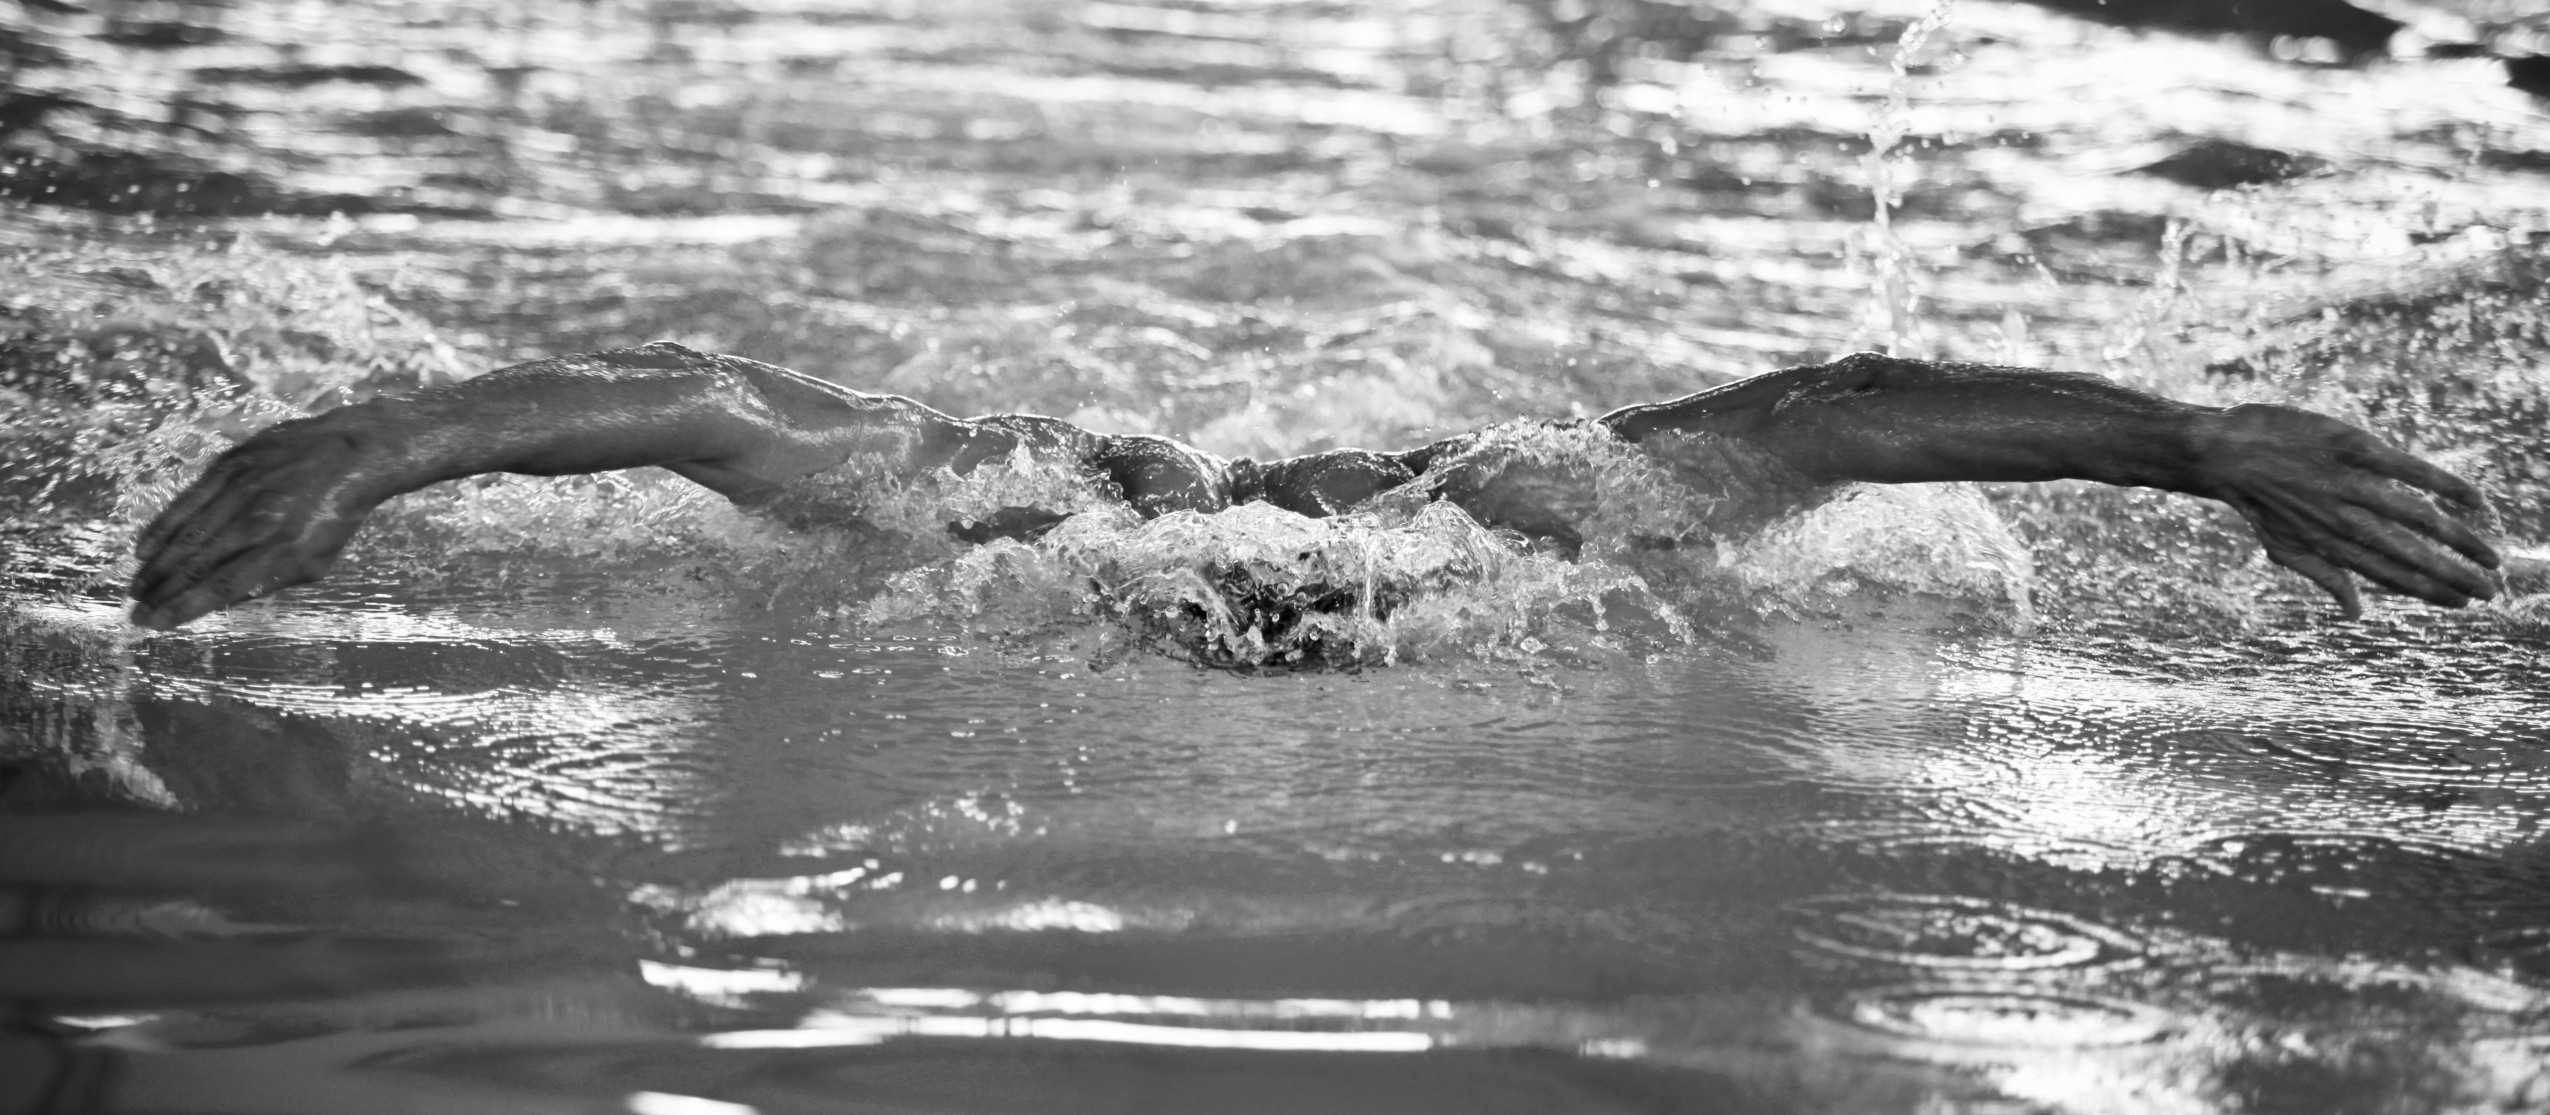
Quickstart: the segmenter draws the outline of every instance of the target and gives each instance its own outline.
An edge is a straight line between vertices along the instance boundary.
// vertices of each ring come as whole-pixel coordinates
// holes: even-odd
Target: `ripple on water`
[[[2325,774],[2342,770],[2347,776],[2394,784],[2443,787],[2477,786],[2522,792],[2550,792],[2550,754],[2529,739],[2537,734],[2518,724],[2455,724],[2361,720],[2330,722],[2284,720],[2266,729],[2242,733],[2268,761]]]
[[[2342,890],[2349,893],[2430,895],[2440,890],[2473,893],[2489,891],[2507,878],[2507,867],[2494,855],[2444,842],[2402,835],[2325,830],[2251,831],[2220,836],[2203,844],[2194,859],[2227,875],[2257,884],[2302,883],[2323,890]]]
[[[2097,969],[2133,962],[2141,957],[2144,945],[2130,934],[2069,915],[2011,904],[1956,896],[1879,894],[1826,896],[1789,905],[1793,937],[1824,957],[1941,972],[2026,972]]]
[[[2094,996],[1991,991],[1947,987],[1907,985],[1852,992],[1824,1008],[1836,1022],[1898,1038],[1959,1045],[2038,1049],[2072,1049],[2131,1045],[2154,1041],[2170,1031],[2170,1014],[2158,1008]]]
[[[2483,933],[2473,941],[2468,951],[2473,961],[2525,980],[2550,982],[2550,925],[2529,925]]]

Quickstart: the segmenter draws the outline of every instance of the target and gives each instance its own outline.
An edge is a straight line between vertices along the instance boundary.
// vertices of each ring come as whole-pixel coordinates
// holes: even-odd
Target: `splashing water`
[[[1053,518],[1122,505],[1121,490],[1092,464],[1075,459],[1059,459],[1021,444],[1001,459],[983,462],[961,475],[946,467],[903,477],[891,466],[895,453],[856,457],[830,469],[786,484],[782,493],[760,509],[792,523],[813,524],[854,520],[919,540],[944,540],[953,528],[961,532],[1029,512]],[[952,552],[953,546],[939,546],[938,553]]]
[[[1207,515],[1184,511],[1145,522],[1120,505],[1081,511],[1033,543],[999,542],[901,578],[865,611],[872,623],[931,616],[976,623],[988,617],[1033,629],[1071,618],[1105,617],[1122,624],[1138,640],[1200,664],[1223,666],[1382,664],[1445,649],[1489,658],[1539,652],[1561,638],[1606,651],[1625,648],[1611,621],[1618,612],[1653,617],[1654,638],[1687,643],[1690,627],[1637,573],[1594,556],[1622,550],[1629,532],[1687,533],[1671,519],[1676,502],[1646,502],[1666,514],[1634,512],[1639,499],[1673,487],[1633,451],[1588,427],[1515,423],[1485,431],[1459,458],[1470,466],[1500,471],[1540,467],[1574,475],[1589,532],[1587,560],[1571,561],[1542,551],[1515,532],[1491,530],[1453,504],[1432,499],[1432,479],[1383,493],[1338,517],[1314,519],[1258,502]]]
[[[294,19],[278,82],[377,50],[422,81],[394,88],[232,86],[266,170],[316,191],[339,172],[413,180],[420,205],[502,199],[506,218],[257,223],[284,251],[55,222],[70,248],[21,250],[47,206],[0,212],[0,378],[0,518],[0,875],[46,888],[45,935],[0,943],[0,985],[61,979],[65,943],[122,987],[136,934],[163,958],[214,935],[204,968],[241,993],[204,1012],[142,992],[89,1050],[125,1054],[117,1092],[172,1066],[194,1106],[366,1106],[328,1088],[455,1085],[410,1102],[492,1111],[494,1081],[553,1080],[580,1093],[521,1109],[821,1107],[872,1084],[950,1110],[1080,1098],[1098,1081],[1230,1081],[1285,1109],[1603,1108],[1667,1094],[1808,1111],[2530,1109],[2545,1092],[2543,597],[2461,613],[2394,605],[2333,625],[2221,510],[2163,493],[2069,485],[1798,490],[1728,443],[1611,445],[1581,418],[1869,343],[2102,373],[2201,404],[2273,399],[2345,416],[2481,481],[2519,539],[2544,536],[2542,116],[2484,59],[2293,68],[2228,42],[2098,29],[2031,5],[1879,5],[1424,0],[1394,5],[1135,0],[1063,7],[999,4],[514,6],[517,47],[473,70],[484,29],[441,5],[223,6],[222,58],[149,53],[175,96],[261,51],[260,12]],[[385,506],[329,579],[165,635],[121,625],[111,567],[159,501],[247,428],[427,376],[445,340],[481,367],[664,336],[963,412],[1025,410],[1265,460],[1349,443],[1396,449],[1482,428],[1439,479],[1317,521],[1258,506],[1139,522],[1083,471],[1030,456],[889,485],[850,469],[751,514],[669,474],[469,478]],[[2185,155],[2195,137],[2318,157],[2334,172],[2219,190],[2133,168]],[[1535,537],[1458,485],[1494,474],[1560,509]],[[1067,513],[1043,535],[969,547],[946,530],[1032,506]],[[114,804],[70,850],[38,840],[45,802]],[[227,919],[123,915],[115,897],[166,892]],[[1182,664],[1398,666],[1230,678]],[[421,958],[460,983],[387,994]]]
[[[1724,555],[1726,566],[1742,584],[1788,607],[1810,613],[1827,610],[1852,596],[1909,592],[2005,607],[2011,628],[2024,632],[2036,623],[2033,601],[2034,564],[2026,546],[1981,491],[1965,484],[1924,489],[1855,486],[1824,505],[1731,546]]]
[[[1711,493],[1678,483],[1656,459],[1587,424],[1510,423],[1488,429],[1431,475],[1334,518],[1313,519],[1257,502],[1209,515],[1183,512],[1144,522],[1119,505],[1080,511],[1034,542],[999,541],[903,575],[860,613],[871,624],[936,619],[994,632],[1038,631],[1110,619],[1143,644],[1203,665],[1379,665],[1446,652],[1489,659],[1532,654],[1560,645],[1643,654],[1693,641],[1696,625],[1719,626],[1735,615],[1819,613],[1865,588],[1891,596],[1912,593],[2015,608],[2018,627],[2029,624],[2027,552],[1979,493],[1965,486],[1855,490],[1749,538],[1719,536],[1740,496],[1726,485]],[[1467,470],[1482,470],[1576,516],[1580,550],[1572,559],[1511,530],[1492,529],[1434,491]]]
[[[1874,203],[1872,222],[1865,239],[1878,318],[1888,353],[1917,356],[1929,353],[1922,322],[1918,263],[1895,229],[1894,212],[1904,198],[1897,176],[1910,162],[1896,151],[1909,134],[1910,94],[1915,55],[1951,20],[1954,0],[1940,0],[1904,30],[1889,59],[1891,76],[1883,103],[1867,134],[1871,145],[1863,160],[1868,187]]]
[[[1597,562],[1578,563],[1532,552],[1513,538],[1492,532],[1448,502],[1426,502],[1317,520],[1257,502],[1209,515],[1179,511],[1144,523],[1123,510],[1082,513],[1033,543],[995,542],[952,561],[904,575],[866,608],[865,619],[883,624],[927,616],[973,622],[994,619],[1003,628],[1101,618],[1122,624],[1137,641],[1199,664],[1229,667],[1288,665],[1376,665],[1445,650],[1486,658],[1532,655],[1564,637],[1604,650],[1623,649],[1611,619],[1624,611],[1653,616],[1662,638],[1688,639],[1688,628],[1636,574]]]

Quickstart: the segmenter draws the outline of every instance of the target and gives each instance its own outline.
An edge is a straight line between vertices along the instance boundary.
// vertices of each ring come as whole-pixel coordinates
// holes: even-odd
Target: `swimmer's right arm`
[[[2296,408],[2264,404],[2212,407],[2169,400],[2091,376],[2007,367],[1936,362],[1860,353],[1825,364],[1785,369],[1670,402],[1625,408],[1599,420],[1620,437],[1639,444],[1672,432],[1715,435],[1765,452],[1809,482],[2038,481],[2071,478],[2176,491],[2225,502],[2239,512],[2259,537],[2270,560],[2299,572],[2329,593],[2350,619],[2362,610],[2355,578],[2448,608],[2495,596],[2501,557],[2483,534],[2492,519],[2486,501],[2471,483],[2345,422]]]
[[[315,579],[326,571],[370,512],[388,498],[441,481],[486,472],[561,475],[660,465],[743,503],[765,497],[787,481],[862,457],[894,472],[971,462],[1017,444],[1014,430],[955,419],[908,399],[855,392],[774,367],[660,343],[638,349],[538,361],[401,397],[383,397],[266,429],[226,453],[160,513],[138,539],[132,620],[140,626],[170,629],[226,605]]]

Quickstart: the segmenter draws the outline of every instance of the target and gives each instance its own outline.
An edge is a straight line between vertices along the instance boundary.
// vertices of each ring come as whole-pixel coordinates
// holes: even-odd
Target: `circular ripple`
[[[2056,912],[1956,896],[1896,895],[1851,895],[1805,900],[1789,907],[1795,938],[1822,953],[1852,960],[1938,971],[2035,971],[2108,967],[2138,957],[2142,944],[2123,932]]]
[[[1897,1037],[1964,1045],[2033,1048],[2082,1048],[2138,1044],[2156,1039],[2168,1031],[2168,1013],[2149,1006],[2096,997],[1913,987],[1897,987],[1857,993],[1840,1002],[1836,1011],[1841,1020],[1857,1027]]]

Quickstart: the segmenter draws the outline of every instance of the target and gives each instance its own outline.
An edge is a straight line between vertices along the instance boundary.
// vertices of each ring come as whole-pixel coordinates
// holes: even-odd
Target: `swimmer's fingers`
[[[2503,584],[2496,572],[2503,559],[2477,526],[2463,516],[2451,514],[2435,495],[2472,510],[2484,523],[2494,521],[2484,498],[2467,481],[2380,443],[2369,434],[2347,430],[2364,451],[2346,454],[2352,463],[2368,467],[2327,480],[2325,489],[2306,490],[2294,513],[2311,516],[2337,538],[2336,548],[2350,555],[2349,564],[2386,587],[2444,606],[2457,607],[2496,596]],[[2375,471],[2366,463],[2378,459],[2385,466]]]
[[[2485,524],[2493,524],[2494,512],[2473,486],[2446,471],[2384,446],[2389,453],[2433,474],[2425,481],[2399,475],[2402,470],[2372,469],[2389,480],[2362,479],[2348,497],[2356,507],[2387,520],[2401,524],[2456,551],[2471,562],[2490,569],[2498,567],[2502,556],[2471,524],[2440,509],[2432,499],[2402,489],[2390,480],[2438,493],[2467,508]],[[2437,487],[2443,481],[2449,481],[2451,486]]]
[[[2460,607],[2495,594],[2494,582],[2482,570],[2393,524],[2384,522],[2355,507],[2313,510],[2296,506],[2288,512],[2295,518],[2318,517],[2317,552],[2385,589],[2444,607]]]
[[[217,608],[315,578],[327,568],[382,494],[365,478],[366,455],[361,445],[312,423],[289,423],[264,432],[225,455],[146,529],[136,547],[141,562],[130,586],[133,622],[146,627],[172,628]]]
[[[136,554],[145,565],[169,545],[180,527],[197,515],[222,492],[236,469],[234,457],[226,454],[209,467],[205,473],[185,489],[149,523],[136,539]]]
[[[218,608],[321,577],[342,550],[362,516],[327,511],[324,493],[266,491],[245,500],[227,520],[181,530],[181,543],[202,535],[194,544],[164,551],[134,584],[132,622],[144,627],[171,629]],[[216,501],[209,510],[222,512],[229,501]]]
[[[2334,597],[2349,620],[2361,614],[2360,595],[2352,578],[2358,576],[2387,590],[2445,607],[2460,607],[2495,594],[2495,583],[2481,570],[2399,526],[2378,519],[2359,508],[2343,505],[2319,505],[2286,493],[2260,492],[2230,500],[2257,532],[2271,561],[2301,573]]]
[[[2437,579],[2476,599],[2493,596],[2501,581],[2494,572],[2503,560],[2493,546],[2468,524],[2440,512],[2429,500],[2393,488],[2360,497],[2333,510],[2341,535],[2427,571]]]
[[[2359,589],[2348,572],[2305,548],[2295,545],[2283,532],[2271,528],[2252,507],[2243,502],[2234,504],[2260,536],[2271,561],[2296,571],[2330,594],[2338,603],[2343,618],[2351,621],[2362,617],[2362,604]]]
[[[276,516],[272,501],[257,478],[244,469],[230,468],[210,474],[152,525],[158,545],[153,547],[148,539],[137,550],[142,560],[131,583],[131,593],[138,599],[152,595],[173,578],[206,569],[261,541],[265,531],[250,532],[245,521],[253,515],[261,520]]]
[[[2344,454],[2350,462],[2372,472],[2446,498],[2489,525],[2494,526],[2495,512],[2476,486],[2458,475],[2390,445],[2362,430],[2353,430],[2354,437],[2348,438]]]
[[[2360,492],[2351,499],[2334,499],[2321,492],[2268,490],[2259,494],[2260,502],[2282,512],[2287,519],[2317,529],[2320,551],[2387,588],[2452,608],[2495,594],[2496,584],[2487,569],[2458,553],[2443,540],[2368,509]]]
[[[152,598],[137,598],[132,620],[138,625],[163,630],[172,629],[225,606],[319,578],[334,561],[335,552],[306,557],[266,548],[239,554],[193,578],[170,584],[169,591]]]

